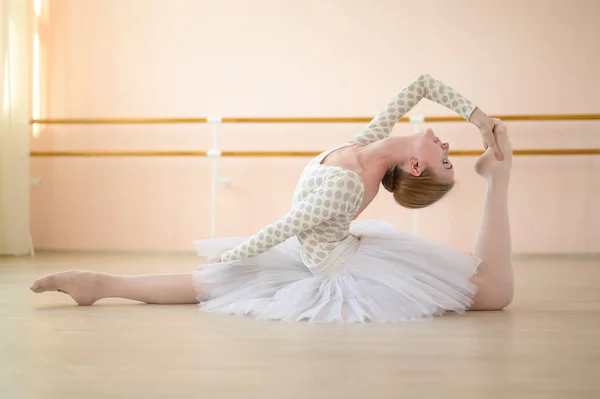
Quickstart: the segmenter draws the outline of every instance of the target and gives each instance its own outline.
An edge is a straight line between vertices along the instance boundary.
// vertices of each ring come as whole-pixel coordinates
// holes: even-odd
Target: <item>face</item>
[[[414,146],[414,156],[409,167],[412,174],[419,175],[426,169],[439,178],[444,180],[451,181],[454,179],[454,171],[452,163],[448,159],[449,144],[440,140],[431,129],[426,129],[425,132],[417,134]]]

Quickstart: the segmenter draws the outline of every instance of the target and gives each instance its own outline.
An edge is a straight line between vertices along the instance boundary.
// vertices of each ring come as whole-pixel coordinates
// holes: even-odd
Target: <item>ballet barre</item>
[[[118,150],[114,151],[30,151],[30,157],[216,157],[313,157],[318,155],[322,152],[314,151],[222,151],[217,155],[210,155],[208,151],[125,151]],[[587,155],[600,155],[600,148],[574,148],[572,149],[529,149],[513,150],[513,155],[518,156],[532,156]],[[483,155],[483,151],[477,150],[456,150],[449,152],[449,155],[460,157],[471,157]]]
[[[373,117],[221,117],[173,117],[171,118],[44,118],[30,119],[30,124],[51,125],[73,125],[108,124],[209,124],[214,123],[229,124],[242,123],[246,124],[253,123],[262,124],[275,123],[279,124],[290,123],[369,123]],[[547,115],[490,115],[493,117],[508,121],[581,121],[600,120],[600,114],[549,114]],[[426,117],[403,117],[398,120],[399,123],[414,123],[416,118],[421,122],[466,122],[462,117],[450,116],[430,116]]]

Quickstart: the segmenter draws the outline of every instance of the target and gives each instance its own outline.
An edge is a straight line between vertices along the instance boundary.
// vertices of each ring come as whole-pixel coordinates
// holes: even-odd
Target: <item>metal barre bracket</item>
[[[222,153],[221,150],[220,150],[216,148],[211,148],[206,152],[206,156],[210,158],[216,158],[221,157]]]
[[[221,124],[222,122],[222,117],[216,116],[211,116],[207,117],[207,123],[210,124]]]
[[[423,123],[425,121],[425,117],[423,116],[409,116],[409,121],[412,123]]]

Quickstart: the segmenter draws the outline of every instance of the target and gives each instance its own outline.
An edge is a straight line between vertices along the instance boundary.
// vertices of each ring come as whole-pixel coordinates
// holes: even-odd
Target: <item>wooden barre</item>
[[[30,119],[30,124],[37,125],[45,124],[64,125],[118,124],[205,124],[210,122],[208,117],[188,118],[184,117],[178,118],[173,118],[50,118]],[[265,124],[272,123],[369,123],[373,117],[223,117],[219,123],[225,124],[246,123],[261,123]],[[557,114],[555,115],[502,115],[490,116],[507,121],[583,121],[600,120],[600,114]],[[431,116],[423,118],[422,122],[465,122],[464,118],[455,116]],[[398,119],[400,123],[410,122],[409,116]]]
[[[207,157],[207,151],[33,151],[29,153],[31,157]],[[313,157],[318,155],[322,152],[308,151],[222,151],[221,157]],[[600,155],[600,148],[594,148],[592,149],[531,149],[513,150],[513,154],[517,156],[548,156],[571,155]],[[480,150],[455,150],[448,153],[452,156],[479,156],[484,152]]]

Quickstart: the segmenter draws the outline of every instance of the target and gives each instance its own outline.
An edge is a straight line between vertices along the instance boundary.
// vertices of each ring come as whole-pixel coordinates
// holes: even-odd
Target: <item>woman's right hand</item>
[[[508,130],[506,124],[501,120],[497,118],[492,118],[494,125],[494,133],[496,140],[496,142],[505,159],[512,154],[512,146],[510,141],[508,137]]]
[[[478,107],[473,111],[469,120],[469,121],[479,128],[480,132],[482,136],[484,148],[487,150],[488,147],[491,147],[495,155],[496,159],[501,160],[503,159],[503,155],[497,144],[496,138],[494,134],[494,130],[495,124],[493,119],[486,114]]]

